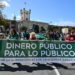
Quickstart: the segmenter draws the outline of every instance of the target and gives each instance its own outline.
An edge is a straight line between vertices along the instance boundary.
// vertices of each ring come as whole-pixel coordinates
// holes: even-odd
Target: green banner
[[[55,59],[55,57],[70,58],[75,58],[75,42],[67,42],[53,41],[48,41],[50,40],[46,41],[32,41],[18,40],[0,40],[0,58],[26,58],[31,57],[29,58],[36,57],[36,58],[43,57],[51,57],[49,58],[54,57]]]

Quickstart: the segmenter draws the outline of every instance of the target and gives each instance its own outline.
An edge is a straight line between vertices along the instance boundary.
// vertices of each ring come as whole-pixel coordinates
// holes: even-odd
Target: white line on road
[[[54,70],[56,74],[56,75],[60,75],[60,74],[57,68],[56,67],[52,65],[52,68],[54,68]]]

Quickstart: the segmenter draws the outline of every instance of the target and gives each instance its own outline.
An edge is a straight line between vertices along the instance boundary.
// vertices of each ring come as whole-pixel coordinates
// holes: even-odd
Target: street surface
[[[18,63],[19,64],[15,63],[13,64],[15,65],[9,65],[9,66],[6,64],[1,64],[0,67],[0,75],[75,75],[75,64],[59,64],[55,63],[51,64],[45,64],[47,65],[43,64],[38,64],[40,63],[31,65],[25,65]]]

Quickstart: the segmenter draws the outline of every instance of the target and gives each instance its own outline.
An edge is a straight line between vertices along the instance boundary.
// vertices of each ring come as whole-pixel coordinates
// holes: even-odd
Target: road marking
[[[60,75],[60,73],[56,67],[52,65],[52,68],[54,68],[54,70],[56,74],[56,75]]]

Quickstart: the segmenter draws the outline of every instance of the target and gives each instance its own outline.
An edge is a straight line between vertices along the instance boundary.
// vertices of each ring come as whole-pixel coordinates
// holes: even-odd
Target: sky
[[[7,3],[6,7],[7,6],[3,11],[4,15],[5,13],[7,17],[8,18],[12,19],[15,14],[17,17],[17,19],[20,19],[20,9],[25,8],[28,10],[31,9],[31,20],[35,21],[39,21],[46,22],[50,24],[53,24],[58,25],[56,24],[61,25],[73,25],[74,27],[75,23],[75,0],[5,0],[6,3],[5,4]]]

